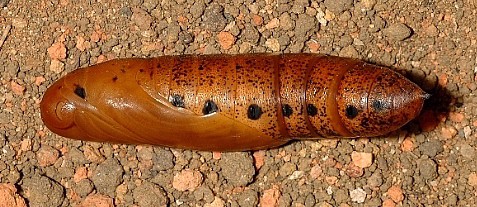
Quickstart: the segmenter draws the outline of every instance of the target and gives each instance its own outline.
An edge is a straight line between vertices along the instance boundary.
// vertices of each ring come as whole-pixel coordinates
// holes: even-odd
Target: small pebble
[[[462,122],[465,118],[464,114],[463,113],[451,112],[449,114],[449,119],[454,122],[458,123]]]
[[[304,173],[303,171],[294,171],[288,178],[289,180],[293,180],[298,179],[302,177],[303,177]]]
[[[444,151],[442,144],[439,140],[437,140],[433,139],[435,140],[430,140],[427,142],[420,144],[419,149],[419,150],[422,154],[427,155],[430,157],[434,157],[438,154]]]
[[[42,146],[38,152],[37,151],[36,157],[40,166],[44,167],[52,165],[56,162],[59,157],[59,152],[55,149],[49,146],[45,145],[46,146]]]
[[[94,185],[93,184],[90,180],[86,179],[84,179],[73,185],[72,190],[75,193],[79,196],[81,197],[85,197],[91,193],[94,189]],[[120,188],[116,188],[117,195],[120,194]]]
[[[324,3],[327,9],[336,14],[339,14],[344,11],[350,9],[353,5],[354,1],[352,0],[325,0]]]
[[[133,195],[134,199],[138,205],[142,207],[146,207],[167,206],[169,203],[168,198],[165,191],[158,185],[148,182],[144,182],[133,190]]]
[[[399,186],[395,185],[393,185],[387,190],[387,194],[393,201],[397,203],[401,202],[404,198],[403,192],[401,188]]]
[[[214,3],[207,6],[202,17],[203,23],[205,24],[206,28],[213,32],[217,32],[223,30],[228,22],[224,16],[224,8],[221,6],[215,3]]]
[[[441,133],[442,137],[446,139],[451,139],[457,134],[457,130],[452,126],[444,126],[443,128],[442,126]]]
[[[84,147],[83,148],[83,153],[85,158],[90,161],[94,163],[102,163],[105,159],[101,154],[97,148],[92,148],[94,147],[88,145]]]
[[[84,179],[86,179],[88,175],[88,171],[86,167],[78,167],[75,172],[73,179],[74,182],[77,183]]]
[[[311,53],[318,53],[321,45],[317,42],[312,40],[308,42],[307,41],[307,45]]]
[[[366,197],[366,193],[362,188],[359,188],[355,189],[351,191],[350,192],[350,196],[352,201],[358,203],[363,203],[365,201]]]
[[[314,17],[304,14],[300,14],[299,16],[298,14],[298,19],[296,21],[296,25],[299,25],[299,27],[295,27],[295,32],[296,38],[305,40],[306,39],[305,37],[308,31],[314,29],[318,30],[319,26],[320,25],[315,23],[316,19]]]
[[[293,21],[288,13],[283,13],[279,18],[280,28],[286,31],[289,30],[293,29],[295,25]]]
[[[428,180],[433,179],[437,176],[437,166],[435,162],[433,160],[429,159],[423,159],[425,160],[420,160],[418,164],[418,168],[420,173],[423,178]]]
[[[36,77],[35,78],[35,85],[37,86],[39,86],[45,81],[47,80],[42,76],[38,76]]]
[[[135,8],[132,8],[133,15],[132,13],[131,20],[142,30],[147,30],[151,26],[153,19],[145,10],[138,8],[134,7]]]
[[[326,175],[325,180],[329,185],[333,185],[337,182],[338,178],[335,176],[327,176]]]
[[[103,37],[103,32],[100,30],[96,30],[92,32],[90,37],[89,37],[92,43],[93,42],[99,42]]]
[[[477,186],[477,173],[473,172],[474,173],[469,174],[468,180],[468,184],[471,186]]]
[[[346,175],[347,175],[353,178],[361,177],[364,173],[364,172],[363,168],[357,166],[352,163],[346,167],[345,171]]]
[[[371,153],[359,152],[353,151],[351,155],[353,163],[357,166],[361,168],[366,168],[370,166],[371,166],[373,160],[373,156]]]
[[[468,159],[473,159],[475,156],[475,148],[466,143],[463,143],[460,147],[460,152],[462,156]]]
[[[23,95],[24,91],[25,91],[25,87],[15,82],[16,81],[11,81],[11,89],[14,94],[19,95]]]
[[[323,172],[322,168],[320,167],[322,166],[316,165],[312,167],[310,171],[310,176],[315,179],[320,178],[322,176]]]
[[[272,188],[268,189],[263,192],[263,194],[260,199],[259,206],[264,207],[276,207],[280,198],[280,193],[279,188],[277,185],[273,185]]]
[[[406,137],[403,141],[401,145],[401,150],[404,152],[411,152],[415,148],[413,140],[410,139],[412,138]]]
[[[385,207],[395,207],[396,205],[393,201],[392,199],[386,199],[385,201],[384,199],[382,206]]]
[[[234,186],[245,186],[253,181],[253,177],[256,173],[252,157],[247,153],[239,152],[234,153],[223,153],[222,158],[219,162],[222,170],[221,175],[226,179],[228,183]]]
[[[235,42],[235,38],[231,33],[227,32],[221,32],[217,35],[218,41],[219,43],[224,50],[226,50],[230,49]]]
[[[11,184],[1,183],[0,186],[0,206],[3,207],[25,207],[27,206],[24,199],[19,195],[17,194],[17,190],[15,186]]]
[[[265,41],[265,46],[267,47],[274,52],[276,52],[280,50],[280,45],[278,40],[274,38],[269,38],[271,39],[267,39],[266,43]]]
[[[222,155],[222,153],[220,152],[213,152],[212,154],[212,158],[216,160],[220,160]]]
[[[241,206],[257,206],[259,200],[257,195],[259,194],[253,190],[245,190],[244,192],[240,193],[240,194],[237,200],[238,200],[238,204]]]
[[[109,158],[103,162],[98,165],[94,171],[91,179],[99,193],[110,196],[114,196],[116,187],[120,185],[123,181],[123,175],[124,171],[122,167],[119,163],[117,159],[113,158]]]
[[[472,132],[472,130],[470,126],[465,126],[463,130],[464,132],[464,136],[465,138],[469,138],[471,136]]]
[[[273,29],[278,27],[280,22],[278,18],[274,18],[270,20],[265,26],[266,29]]]
[[[50,63],[50,68],[49,66],[50,71],[57,73],[57,74],[62,72],[64,69],[64,63],[56,59],[52,59]]]
[[[371,187],[373,188],[381,186],[383,182],[383,177],[380,172],[376,172],[372,174],[367,180],[367,184]]]
[[[90,48],[91,46],[92,45],[83,38],[85,37],[80,36],[76,36],[76,46],[75,46],[78,50],[82,51],[86,51],[85,50]]]
[[[66,57],[66,52],[67,50],[65,45],[61,42],[57,42],[53,44],[47,49],[48,55],[49,55],[51,59],[62,60],[64,60]]]
[[[259,15],[254,14],[253,16],[252,14],[252,21],[254,24],[254,25],[258,26],[262,24],[263,22],[263,17]]]
[[[23,181],[22,189],[25,193],[28,200],[30,206],[39,206],[58,207],[62,204],[65,197],[64,192],[64,188],[60,184],[53,180],[47,177],[36,174],[29,178],[24,178]]]
[[[344,48],[339,52],[339,56],[342,57],[355,58],[355,59],[359,58],[359,54],[355,48],[353,47],[355,46],[349,45]]]
[[[265,151],[263,150],[258,150],[253,153],[254,165],[256,170],[260,169],[264,164],[265,159],[264,155],[265,157]]]
[[[394,41],[401,41],[411,36],[412,31],[407,25],[400,23],[395,23],[397,24],[393,24],[386,28],[385,28],[383,32],[385,36]]]
[[[325,17],[325,12],[323,12],[321,8],[318,8],[317,11],[316,18],[321,25],[322,26],[326,26],[328,22],[328,21]]]
[[[280,167],[279,171],[279,175],[283,176],[284,177],[291,175],[296,169],[296,165],[292,163],[288,162],[286,163],[285,163]]]
[[[200,186],[203,180],[203,176],[200,172],[195,170],[185,169],[175,175],[173,179],[172,186],[175,189],[179,191],[193,191],[198,187]]]

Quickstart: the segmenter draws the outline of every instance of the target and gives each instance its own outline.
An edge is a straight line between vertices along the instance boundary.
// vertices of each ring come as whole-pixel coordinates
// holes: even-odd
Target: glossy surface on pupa
[[[423,105],[425,94],[419,87],[399,74],[389,69],[372,65],[359,60],[314,54],[286,54],[282,55],[260,54],[241,55],[167,56],[147,59],[135,58],[114,60],[74,71],[54,83],[46,92],[41,103],[41,112],[44,123],[52,131],[64,137],[92,141],[134,144],[147,144],[198,150],[233,151],[264,149],[279,146],[293,139],[340,137],[369,137],[383,135],[400,128],[418,115]]]

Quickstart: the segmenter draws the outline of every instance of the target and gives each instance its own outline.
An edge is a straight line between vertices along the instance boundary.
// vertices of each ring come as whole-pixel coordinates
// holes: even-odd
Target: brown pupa
[[[243,54],[239,55],[197,55],[167,56],[145,59],[139,58],[117,59],[73,71],[53,84],[46,92],[40,105],[42,118],[46,126],[53,132],[65,137],[90,141],[135,144],[146,144],[188,149],[216,151],[238,151],[264,149],[282,145],[293,139],[306,139],[340,137],[346,138],[365,137],[384,135],[401,127],[419,114],[426,95],[418,86],[399,74],[389,69],[369,64],[359,60],[314,54]]]

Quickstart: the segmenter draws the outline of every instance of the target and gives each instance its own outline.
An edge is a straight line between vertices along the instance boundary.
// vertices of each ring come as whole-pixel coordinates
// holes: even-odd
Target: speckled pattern
[[[293,112],[289,116],[284,118],[288,133],[292,137],[309,137],[313,134],[306,123],[306,108],[304,107],[305,99],[306,82],[307,78],[306,77],[307,65],[313,57],[311,56],[287,56],[283,57],[279,66],[281,68],[279,73],[280,79],[280,103],[289,105]]]
[[[169,56],[150,59],[135,59],[115,60],[80,70],[60,80],[47,91],[41,104],[43,118],[50,129],[66,137],[80,139],[104,141],[105,133],[111,142],[140,143],[191,149],[212,150],[243,150],[269,148],[293,139],[340,137],[377,136],[397,129],[416,117],[423,105],[423,91],[408,80],[394,72],[353,59],[309,54],[272,55],[268,54],[249,55]],[[292,110],[287,117],[283,115],[283,104],[288,104]],[[61,116],[70,125],[63,128]],[[203,114],[212,106],[216,112]],[[251,129],[247,133],[235,128]],[[350,112],[349,107],[357,109]],[[218,123],[217,119],[227,121]],[[217,135],[217,128],[222,128]],[[123,131],[126,135],[118,136]]]
[[[341,60],[334,57],[326,57],[318,61],[316,61],[310,66],[312,69],[308,79],[306,94],[306,98],[307,104],[312,104],[316,106],[318,110],[317,116],[309,116],[310,121],[317,133],[323,137],[352,137],[352,136],[341,121],[338,115],[338,105],[342,105],[337,102],[338,88],[342,83],[342,78],[347,71],[353,68],[353,64],[357,61],[346,59]]]
[[[398,73],[368,64],[359,64],[345,74],[337,96],[338,106],[339,117],[344,125],[353,135],[358,136],[365,134],[371,136],[381,134],[383,129],[382,126],[388,126],[390,130],[396,130],[398,126],[415,116],[416,112],[421,109],[424,101],[425,93],[420,90],[416,90],[417,85],[408,82]],[[347,107],[355,107],[358,113],[351,119],[347,113]],[[367,97],[365,100],[361,97]]]

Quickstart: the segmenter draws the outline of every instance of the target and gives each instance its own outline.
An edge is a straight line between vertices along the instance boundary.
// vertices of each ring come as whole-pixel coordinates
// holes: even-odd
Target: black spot
[[[385,105],[382,101],[376,100],[374,102],[373,100],[372,106],[376,111],[380,111],[384,109],[385,109]]]
[[[238,71],[240,70],[244,67],[242,66],[238,64],[237,64],[235,68],[236,68],[237,72]]]
[[[248,111],[247,114],[249,119],[254,120],[258,120],[262,114],[262,110],[257,104],[253,104],[248,107]]]
[[[184,97],[177,94],[173,94],[175,95],[170,96],[169,100],[173,106],[178,107],[185,108]]]
[[[115,75],[112,79],[113,82],[116,82],[118,79],[117,75],[116,77]]]
[[[203,70],[204,68],[202,64],[200,64],[198,68],[198,70]]]
[[[285,116],[288,117],[293,113],[293,110],[290,105],[286,104],[285,104],[283,105],[282,106],[283,115]]]
[[[83,99],[85,99],[86,95],[85,89],[82,87],[78,85],[75,85],[76,87],[74,91],[74,93]]]
[[[144,72],[144,69],[142,69],[138,70],[142,73]]]
[[[358,109],[354,106],[350,105],[349,104],[345,110],[345,113],[348,118],[351,119],[355,118],[358,114]]]
[[[218,111],[218,107],[213,101],[209,100],[207,100],[204,105],[204,107],[202,111],[204,115],[210,114]]]
[[[307,107],[307,111],[308,115],[313,116],[317,115],[318,110],[317,110],[316,106],[315,106],[312,104],[308,104]]]

